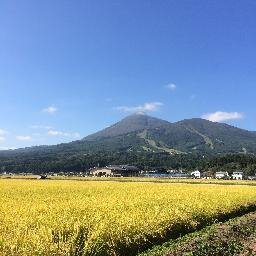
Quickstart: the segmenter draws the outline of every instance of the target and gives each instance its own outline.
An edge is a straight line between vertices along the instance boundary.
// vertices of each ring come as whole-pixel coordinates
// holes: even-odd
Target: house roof
[[[226,174],[224,175],[228,174],[228,173],[224,171],[219,171],[221,172],[216,172],[216,176],[218,174]]]
[[[139,168],[135,167],[136,166],[122,165],[110,165],[106,167],[109,169],[119,171],[139,171]]]

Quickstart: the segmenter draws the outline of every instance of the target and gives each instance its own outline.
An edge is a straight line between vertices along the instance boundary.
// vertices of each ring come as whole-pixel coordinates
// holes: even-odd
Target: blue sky
[[[143,0],[139,1],[87,0],[71,0],[40,1],[28,0],[18,1],[0,0],[0,107],[1,111],[0,128],[0,149],[21,147],[44,144],[53,144],[75,140],[108,126],[131,113],[144,111],[149,114],[172,122],[187,118],[202,117],[215,121],[225,122],[249,130],[256,130],[256,109],[254,105],[256,94],[256,2],[252,0],[229,0],[221,1],[183,0],[177,1],[167,0],[159,1]]]

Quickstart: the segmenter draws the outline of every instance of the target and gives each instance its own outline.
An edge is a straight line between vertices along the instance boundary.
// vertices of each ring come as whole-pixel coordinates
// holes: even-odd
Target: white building
[[[215,176],[217,180],[218,179],[222,179],[229,178],[229,176],[228,172],[220,171],[222,172],[216,172]]]
[[[98,177],[105,176],[113,176],[112,170],[108,168],[104,167],[106,168],[94,168],[90,173],[94,176],[100,176]]]
[[[243,178],[243,172],[239,171],[235,171],[237,172],[233,172],[232,177],[232,179],[238,180],[242,180]]]
[[[112,177],[128,177],[139,176],[140,171],[139,168],[135,167],[136,166],[122,165],[112,165],[102,168],[93,168],[90,172],[91,175],[101,177],[101,176]]]
[[[195,179],[196,178],[200,179],[201,178],[201,174],[200,171],[196,170],[197,171],[194,171],[191,173],[192,177],[193,175]]]

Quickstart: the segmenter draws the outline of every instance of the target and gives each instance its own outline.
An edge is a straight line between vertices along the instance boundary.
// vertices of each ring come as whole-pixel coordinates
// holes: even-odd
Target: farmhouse
[[[210,179],[214,178],[214,176],[213,172],[209,171],[205,171],[201,173],[201,178],[206,179]]]
[[[47,175],[43,174],[42,174],[37,178],[40,179],[46,179],[47,177]]]
[[[237,172],[233,172],[232,177],[232,179],[238,180],[242,180],[243,178],[243,172],[241,171],[235,171]]]
[[[229,178],[229,176],[228,172],[220,171],[221,172],[216,172],[215,176],[217,180],[218,179],[225,179]]]
[[[201,174],[200,171],[196,170],[197,171],[194,171],[191,173],[192,177],[197,178],[195,179],[200,179],[201,178]]]
[[[126,177],[139,176],[140,172],[140,171],[137,167],[133,166],[125,165],[110,165],[103,168],[93,168],[90,173],[91,175],[101,177],[101,176],[112,177]]]

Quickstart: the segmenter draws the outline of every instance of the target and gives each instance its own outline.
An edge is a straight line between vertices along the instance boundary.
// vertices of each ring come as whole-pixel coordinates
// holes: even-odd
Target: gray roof
[[[119,171],[139,171],[139,168],[135,167],[137,166],[122,165],[110,165],[106,167],[109,169]]]

